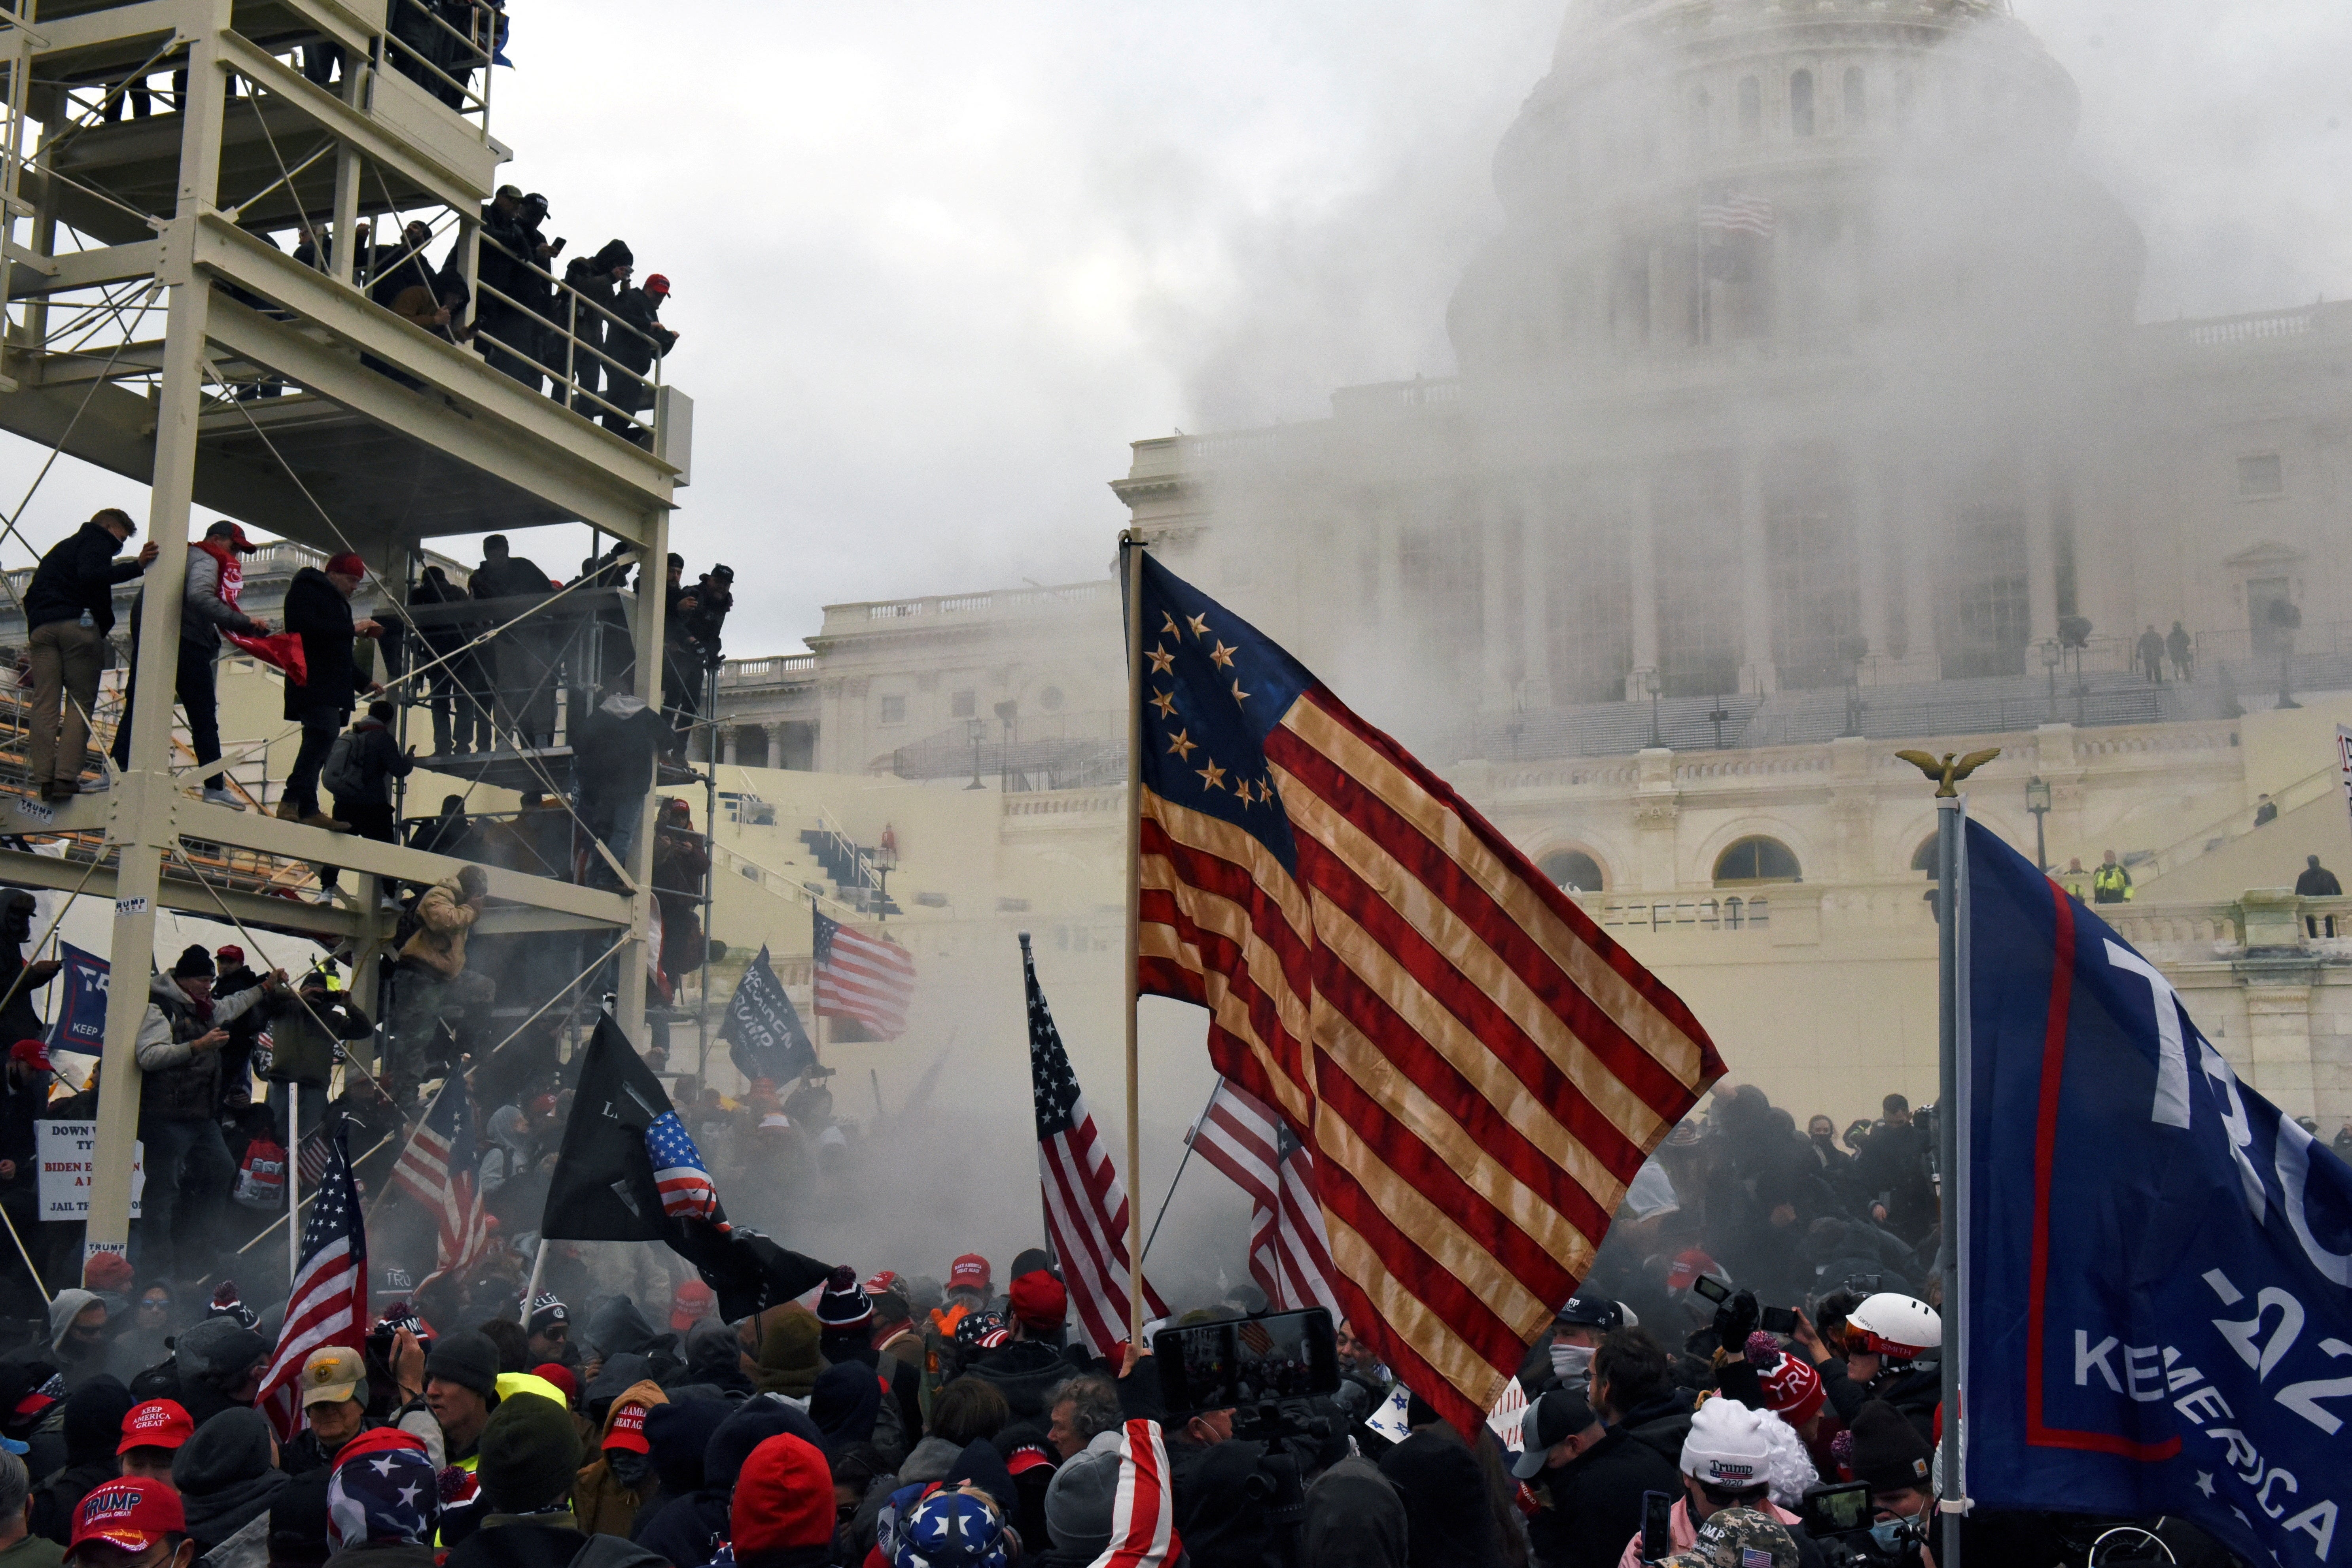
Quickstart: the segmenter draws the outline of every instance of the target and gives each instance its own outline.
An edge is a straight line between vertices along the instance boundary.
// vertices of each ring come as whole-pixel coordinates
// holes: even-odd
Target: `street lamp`
[[[1660,700],[1663,689],[1662,674],[1656,667],[1646,667],[1643,672],[1643,684],[1651,701],[1652,710],[1649,745],[1653,750],[1663,747],[1660,709]]]
[[[2052,792],[2050,784],[2037,774],[2029,780],[2025,787],[2027,808],[2036,818],[2037,866],[2046,874],[2048,868],[2043,820],[2052,807]]]
[[[968,721],[968,730],[972,750],[972,780],[966,787],[967,792],[982,790],[985,787],[981,775],[981,750],[985,728],[982,721],[974,718]]]
[[[1010,794],[1009,747],[1014,742],[1018,708],[1017,700],[1006,700],[994,704],[994,714],[1004,729],[1000,749],[1001,790]]]
[[[2054,724],[2059,721],[2058,714],[2057,673],[2063,659],[2063,648],[2058,641],[2054,638],[2042,640],[2035,646],[2047,672],[2049,687],[2049,722]]]
[[[879,843],[869,860],[877,876],[877,920],[887,921],[887,877],[897,867],[899,860],[894,829],[887,823]]]

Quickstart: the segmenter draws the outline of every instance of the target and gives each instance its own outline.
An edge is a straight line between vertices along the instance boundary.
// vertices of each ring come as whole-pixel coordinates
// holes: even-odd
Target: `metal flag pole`
[[[1215,1104],[1223,1087],[1222,1078],[1215,1087],[1185,1140],[1185,1150],[1150,1231],[1143,1245],[1143,1254],[1147,1256],[1189,1163],[1200,1131]]]
[[[1132,530],[1121,533],[1121,562],[1124,571],[1129,725],[1126,809],[1126,937],[1123,959],[1128,1166],[1130,1343],[1141,1346],[1143,1316],[1142,1258],[1144,1243],[1139,1207],[1140,1194],[1139,1062],[1138,1014],[1139,998],[1139,910],[1141,853],[1141,763],[1144,743],[1141,605],[1143,540]]]
[[[1964,1409],[1961,1352],[1966,1318],[1960,1267],[1967,1238],[1966,1184],[1963,1178],[1961,1070],[1965,896],[1963,885],[1965,798],[1950,793],[1948,783],[1935,802],[1937,809],[1939,1025],[1938,1164],[1942,1237],[1942,1298],[1941,1397],[1942,1406],[1940,1516],[1953,1521],[1948,1535],[1938,1531],[1932,1542],[1940,1568],[1961,1568],[1960,1522],[1967,1508],[1959,1418]]]
[[[291,1218],[299,1210],[299,1184],[300,1137],[299,1110],[301,1084],[290,1081],[286,1085],[289,1125],[289,1140],[285,1171],[289,1221],[289,1292],[300,1271],[301,1226],[293,1223]]]

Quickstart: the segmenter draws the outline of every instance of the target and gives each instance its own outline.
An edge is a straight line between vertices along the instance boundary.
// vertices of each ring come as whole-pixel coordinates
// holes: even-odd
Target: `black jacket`
[[[1677,1468],[1683,1445],[1690,1431],[1696,1396],[1680,1388],[1669,1388],[1627,1412],[1616,1426],[1650,1447]]]
[[[656,755],[671,731],[658,709],[644,706],[625,719],[617,717],[599,706],[581,721],[573,737],[575,774],[583,790],[589,794],[625,799],[644,794],[653,786]]]
[[[1042,1419],[1049,1415],[1044,1401],[1053,1388],[1079,1371],[1061,1352],[1043,1342],[1023,1341],[982,1352],[968,1368],[969,1374],[995,1386],[1006,1398],[1015,1422]]]
[[[86,522],[75,533],[48,551],[40,560],[25,595],[27,631],[56,622],[76,620],[87,609],[101,635],[111,630],[115,623],[112,586],[140,576],[145,568],[135,559],[116,561],[125,543],[100,523]]]
[[[1884,1400],[1903,1413],[1923,1437],[1933,1443],[1935,1412],[1941,1400],[1942,1384],[1939,1360],[1928,1357],[1905,1364],[1891,1363],[1869,1384],[1858,1384],[1846,1374],[1843,1363],[1833,1361],[1819,1368],[1830,1406],[1848,1423],[1865,1402],[1874,1399]]]
[[[614,361],[641,374],[648,371],[654,359],[664,356],[676,342],[678,335],[657,321],[658,300],[642,288],[633,287],[620,292],[613,306],[614,313],[629,330],[608,325],[606,350]]]
[[[1684,1494],[1677,1466],[1621,1428],[1608,1432],[1598,1445],[1564,1468],[1546,1470],[1528,1484],[1542,1504],[1528,1525],[1531,1544],[1542,1568],[1609,1568],[1618,1561],[1625,1540],[1640,1531],[1645,1491],[1659,1491],[1673,1499]]]
[[[286,593],[283,608],[286,630],[300,635],[309,679],[299,686],[289,679],[285,686],[283,718],[298,721],[332,715],[337,721],[352,708],[355,696],[368,688],[353,656],[355,620],[349,603],[321,570],[305,566],[295,574]]]
[[[470,596],[478,601],[528,595],[541,595],[554,591],[551,578],[528,558],[509,556],[499,561],[485,560],[470,577]]]
[[[414,761],[402,752],[386,722],[369,715],[359,720],[352,729],[352,759],[366,785],[356,798],[336,794],[338,802],[353,801],[385,805],[391,804],[390,781],[408,776],[414,770]]]

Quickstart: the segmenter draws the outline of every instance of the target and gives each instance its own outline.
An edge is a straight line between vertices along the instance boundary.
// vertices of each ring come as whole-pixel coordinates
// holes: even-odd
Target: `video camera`
[[[1826,1568],[1916,1568],[1922,1562],[1923,1541],[1907,1520],[1897,1528],[1881,1529],[1867,1481],[1819,1486],[1806,1491],[1798,1510],[1804,1528],[1820,1548]],[[1895,1538],[1891,1546],[1885,1538],[1890,1534]]]
[[[1270,1542],[1285,1565],[1303,1561],[1301,1531],[1305,1510],[1305,1459],[1339,1435],[1340,1422],[1315,1414],[1309,1403],[1336,1394],[1340,1382],[1334,1325],[1328,1309],[1314,1309],[1163,1330],[1153,1338],[1153,1357],[1160,1373],[1163,1407],[1173,1423],[1209,1412],[1233,1411],[1233,1438],[1264,1444],[1264,1450],[1244,1489],[1250,1505],[1262,1509]]]

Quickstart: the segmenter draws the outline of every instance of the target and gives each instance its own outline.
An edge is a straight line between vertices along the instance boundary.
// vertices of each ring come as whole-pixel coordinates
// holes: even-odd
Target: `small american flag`
[[[818,1016],[853,1019],[885,1039],[896,1038],[905,1031],[907,1008],[916,976],[911,954],[889,941],[828,918],[813,909],[814,934],[814,1007]]]
[[[315,1187],[322,1179],[329,1161],[330,1141],[324,1129],[313,1131],[305,1138],[299,1154],[299,1169],[301,1181],[308,1186]]]
[[[255,1400],[269,1416],[281,1442],[291,1441],[302,1426],[296,1400],[300,1372],[309,1353],[324,1345],[341,1345],[362,1352],[369,1322],[366,1245],[362,1211],[341,1135],[331,1139],[329,1160],[305,1226],[299,1260],[280,1334]]]
[[[1287,1311],[1319,1306],[1331,1310],[1335,1320],[1342,1315],[1331,1280],[1333,1271],[1322,1210],[1315,1193],[1313,1156],[1269,1106],[1229,1081],[1222,1081],[1191,1142],[1193,1151],[1241,1186],[1253,1201],[1250,1273],[1275,1309]]]
[[[1097,1354],[1108,1355],[1128,1334],[1130,1314],[1129,1289],[1129,1197],[1088,1111],[1037,979],[1026,933],[1021,939],[1028,1013],[1035,1119],[1048,1239],[1060,1263],[1081,1335]],[[1144,1288],[1148,1316],[1165,1317],[1168,1310],[1146,1281]]]
[[[470,1266],[489,1245],[489,1230],[477,1187],[478,1159],[470,1102],[462,1080],[453,1075],[443,1086],[396,1163],[393,1174],[394,1183],[439,1216],[436,1273],[444,1274]]]
[[[1727,193],[1715,202],[1702,204],[1698,209],[1698,226],[1702,232],[1740,233],[1768,238],[1774,231],[1775,214],[1773,205],[1768,200]]]
[[[719,1206],[717,1190],[692,1141],[674,1110],[666,1110],[646,1128],[646,1138],[664,1212],[670,1218],[710,1218]]]

